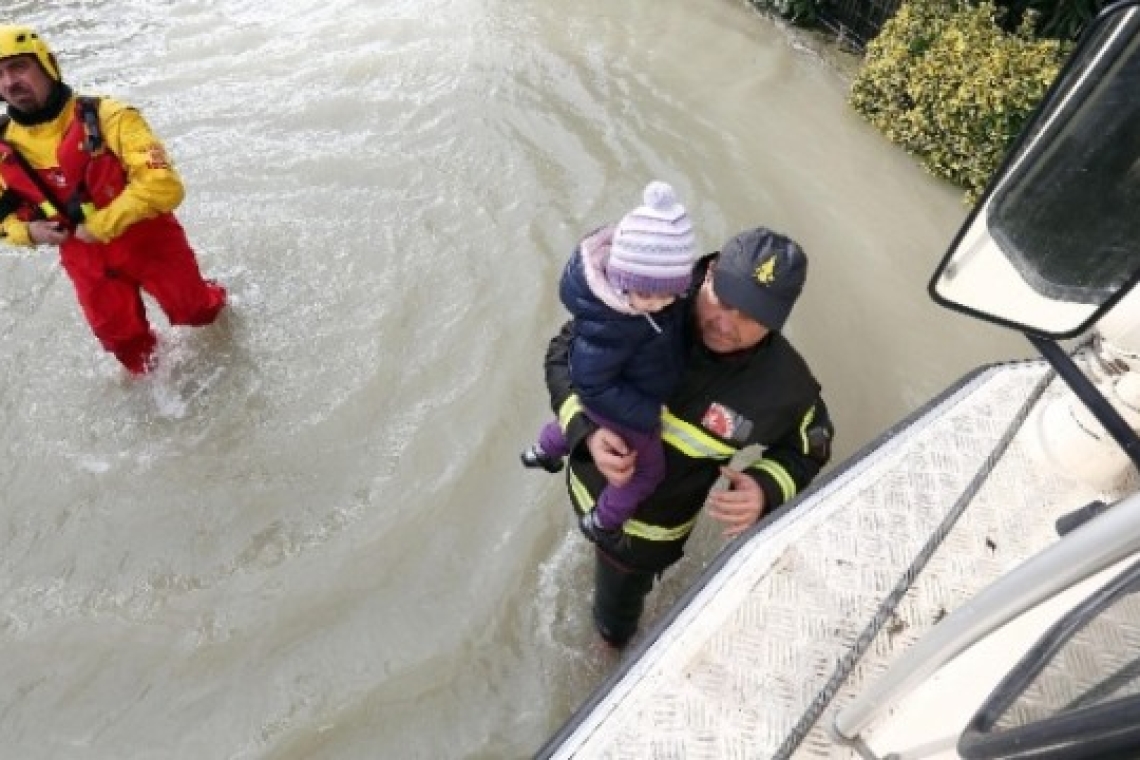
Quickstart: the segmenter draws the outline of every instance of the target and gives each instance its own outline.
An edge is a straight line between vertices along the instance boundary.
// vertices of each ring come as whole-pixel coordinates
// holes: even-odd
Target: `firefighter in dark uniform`
[[[694,278],[694,291],[675,307],[687,310],[688,344],[685,370],[678,390],[669,398],[662,419],[667,461],[667,477],[618,532],[587,535],[596,545],[593,617],[601,637],[612,646],[623,647],[636,632],[647,594],[662,571],[679,560],[702,507],[725,526],[725,536],[736,536],[804,489],[828,461],[834,430],[817,380],[781,330],[805,282],[808,262],[802,249],[790,239],[761,227],[734,236],[717,252],[699,262]],[[553,407],[571,445],[567,471],[569,496],[578,516],[593,509],[606,482],[621,484],[633,471],[632,455],[618,434],[596,426],[585,415],[569,379],[568,326],[549,345],[545,359],[546,380]],[[724,466],[738,450],[755,443],[763,450],[760,458],[739,472]],[[709,491],[722,474],[729,481],[726,490]]]

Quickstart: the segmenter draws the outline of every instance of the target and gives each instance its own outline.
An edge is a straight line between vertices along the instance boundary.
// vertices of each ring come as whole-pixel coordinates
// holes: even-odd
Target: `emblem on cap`
[[[775,272],[776,258],[774,255],[769,257],[756,267],[754,271],[754,278],[756,282],[762,285],[767,285],[772,283],[775,278]]]

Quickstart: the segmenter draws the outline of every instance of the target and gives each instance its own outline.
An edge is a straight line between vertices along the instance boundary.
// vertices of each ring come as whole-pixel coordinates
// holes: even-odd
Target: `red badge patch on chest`
[[[725,407],[714,402],[707,409],[702,418],[701,423],[703,427],[721,438],[730,439],[735,431],[735,415]]]

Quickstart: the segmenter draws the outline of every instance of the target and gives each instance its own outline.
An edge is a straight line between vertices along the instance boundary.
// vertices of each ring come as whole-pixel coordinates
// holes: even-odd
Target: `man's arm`
[[[799,423],[766,449],[762,458],[741,473],[722,467],[722,472],[729,481],[729,488],[711,493],[707,503],[709,514],[725,526],[724,534],[729,537],[737,535],[753,525],[767,512],[785,503],[806,487],[829,460],[834,429],[826,405],[820,397],[800,416]]]
[[[61,244],[68,236],[67,228],[57,227],[56,223],[43,220],[25,222],[18,219],[16,215],[12,214],[0,223],[0,242],[18,246],[53,245]]]
[[[140,113],[134,108],[110,99],[101,99],[99,115],[107,146],[119,159],[126,173],[127,188],[108,205],[93,213],[84,223],[85,231],[94,239],[105,242],[119,236],[128,228],[139,221],[172,211],[180,204],[184,196],[184,188],[181,178],[174,168],[161,141],[156,136]]]
[[[22,205],[20,198],[12,191],[0,185],[0,241],[11,245],[22,246],[32,246],[44,244],[58,245],[67,239],[69,232],[54,221],[40,220],[29,222],[21,220],[17,212]]]
[[[0,241],[15,246],[32,246],[49,241],[37,238],[38,229],[32,227],[30,223],[22,220],[17,213],[24,204],[21,198],[13,191],[0,184]]]
[[[797,424],[791,427],[782,437],[767,448],[762,458],[748,468],[746,472],[756,480],[764,493],[767,509],[778,507],[795,496],[811,482],[830,459],[834,428],[826,405],[820,396],[798,419]]]

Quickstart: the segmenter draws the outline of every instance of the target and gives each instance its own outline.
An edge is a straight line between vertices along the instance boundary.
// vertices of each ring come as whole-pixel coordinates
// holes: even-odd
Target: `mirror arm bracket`
[[[1082,371],[1068,354],[1053,340],[1026,332],[1024,334],[1122,448],[1137,469],[1140,470],[1140,437]]]

